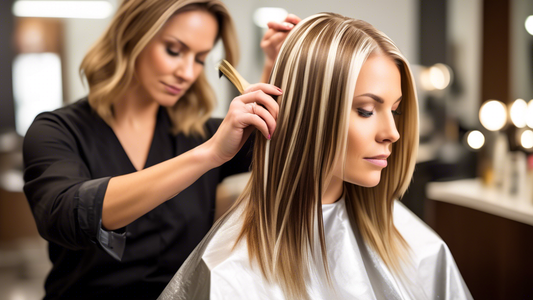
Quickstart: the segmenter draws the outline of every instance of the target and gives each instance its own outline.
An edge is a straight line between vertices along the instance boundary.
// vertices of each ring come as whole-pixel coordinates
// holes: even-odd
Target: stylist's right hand
[[[221,165],[235,156],[253,131],[257,129],[269,140],[276,127],[276,122],[279,110],[279,105],[273,98],[281,95],[283,91],[273,85],[264,83],[257,83],[249,86],[242,95],[233,99],[231,103],[227,114],[214,136],[208,142],[212,151],[217,164]]]

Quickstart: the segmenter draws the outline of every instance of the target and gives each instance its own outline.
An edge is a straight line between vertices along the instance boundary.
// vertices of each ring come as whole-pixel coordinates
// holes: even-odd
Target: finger
[[[239,149],[241,149],[246,142],[250,136],[252,132],[255,132],[253,131],[257,129],[256,128],[252,126],[251,126],[244,128],[243,136],[243,140],[242,138],[241,142],[239,146]]]
[[[302,19],[297,16],[293,14],[288,14],[288,15],[284,21],[290,23],[294,24],[298,24],[301,20]]]
[[[267,23],[268,28],[271,29],[278,31],[287,31],[291,30],[294,26],[295,25],[289,22],[279,22],[271,21]]]
[[[263,36],[262,40],[265,41],[263,40],[268,40],[271,36],[277,32],[276,30],[272,29],[268,29]]]
[[[277,47],[281,45],[288,35],[289,32],[279,32],[275,34],[269,39],[271,45],[275,45],[275,47]]]
[[[258,84],[253,84],[244,90],[243,94],[245,94],[260,90],[267,94],[274,95],[280,95],[282,94],[282,90],[275,86],[271,84],[263,83],[256,83]],[[251,101],[249,102],[253,102],[255,101]]]
[[[257,104],[251,103],[246,105],[249,107],[249,112],[257,115],[263,119],[267,125],[268,129],[270,135],[272,135],[275,130],[276,126],[276,122],[274,118],[270,112],[263,107]]]
[[[255,102],[260,105],[263,105],[270,113],[276,121],[279,113],[279,106],[276,100],[272,97],[266,94],[261,90],[258,91],[252,92],[241,96],[241,101],[246,104]]]
[[[253,126],[256,128],[268,139],[270,138],[270,135],[267,124],[265,122],[262,118],[255,114],[246,113],[248,114],[242,114],[239,120],[244,126]]]

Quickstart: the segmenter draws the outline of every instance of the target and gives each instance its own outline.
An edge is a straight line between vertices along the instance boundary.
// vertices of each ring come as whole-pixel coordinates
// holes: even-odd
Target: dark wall
[[[420,63],[426,66],[430,66],[437,63],[447,63],[447,59],[446,52],[447,48],[446,29],[446,21],[447,1],[439,0],[419,0],[419,47]]]
[[[10,131],[15,129],[14,107],[12,85],[12,63],[14,55],[12,39],[13,32],[14,18],[11,13],[11,9],[13,0],[0,0],[0,10],[2,13],[2,17],[0,17],[0,132]]]

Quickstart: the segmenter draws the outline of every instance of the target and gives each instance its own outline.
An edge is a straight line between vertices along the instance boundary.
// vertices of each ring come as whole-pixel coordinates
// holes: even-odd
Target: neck
[[[335,202],[341,198],[343,191],[343,185],[344,181],[340,178],[336,176],[332,176],[332,177],[329,183],[326,188],[324,193],[322,197],[322,204],[331,204]]]
[[[132,86],[124,96],[113,104],[114,112],[115,115],[114,122],[116,126],[126,126],[139,129],[145,126],[147,122],[155,122],[156,116],[159,106],[159,104],[151,99],[141,88]]]

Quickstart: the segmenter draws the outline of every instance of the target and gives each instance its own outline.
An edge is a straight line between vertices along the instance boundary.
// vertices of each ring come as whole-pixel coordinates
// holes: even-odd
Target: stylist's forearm
[[[103,227],[109,230],[114,230],[125,226],[129,224],[188,187],[209,170],[221,164],[212,158],[208,143],[204,144],[174,158],[141,171],[112,178],[109,182],[103,202],[102,217]]]

